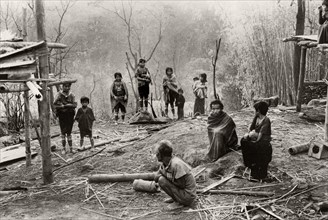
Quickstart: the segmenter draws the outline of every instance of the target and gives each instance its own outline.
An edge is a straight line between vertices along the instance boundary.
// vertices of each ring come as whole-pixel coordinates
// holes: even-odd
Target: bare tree
[[[148,52],[144,52],[143,48],[144,44],[141,34],[137,30],[138,28],[132,23],[134,13],[134,9],[131,2],[129,2],[126,7],[122,1],[121,7],[122,11],[118,10],[115,6],[115,10],[111,10],[101,6],[105,10],[115,14],[123,23],[126,29],[127,34],[126,38],[128,46],[128,50],[129,51],[125,52],[127,61],[126,66],[128,70],[129,77],[131,81],[132,87],[136,100],[138,100],[138,94],[136,90],[133,85],[136,83],[136,80],[133,80],[134,76],[129,69],[131,69],[135,74],[138,64],[138,59],[143,58],[148,62],[152,57],[161,41],[162,37],[162,22],[161,18],[157,19],[158,21],[158,29],[157,40]],[[138,108],[138,101],[136,105]]]

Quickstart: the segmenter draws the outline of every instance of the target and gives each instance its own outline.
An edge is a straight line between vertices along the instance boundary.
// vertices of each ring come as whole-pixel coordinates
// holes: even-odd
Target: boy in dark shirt
[[[67,84],[63,84],[63,86],[62,91],[59,92],[56,97],[54,103],[54,105],[56,112],[57,117],[58,115],[61,134],[63,150],[63,153],[66,153],[66,134],[67,136],[67,141],[70,148],[70,152],[73,153],[72,142],[72,138],[71,134],[74,121],[75,109],[77,107],[77,103],[75,101],[75,96],[70,92],[71,84],[69,83],[65,83]]]
[[[122,74],[118,72],[117,71],[114,75],[115,79],[110,89],[111,101],[112,111],[114,112],[115,116],[115,124],[117,124],[119,116],[118,115],[120,110],[121,110],[121,114],[122,120],[123,122],[125,118],[126,108],[128,100],[128,91],[126,85],[122,80]]]
[[[95,120],[94,114],[92,109],[88,107],[89,102],[89,98],[84,96],[80,99],[82,107],[78,109],[75,119],[78,123],[78,125],[80,132],[80,147],[82,148],[84,140],[84,137],[87,136],[90,138],[90,142],[92,149],[94,146],[94,142],[92,134],[92,129],[93,123]]]
[[[144,59],[140,59],[139,62],[136,72],[135,77],[137,78],[138,82],[139,102],[139,109],[140,111],[144,110],[146,111],[148,110],[148,106],[149,86],[150,82],[151,84],[151,79],[149,71],[145,66],[146,61]],[[145,107],[145,109],[142,108]]]
[[[183,95],[183,91],[181,88],[179,89],[178,90],[179,95],[176,101],[176,105],[178,108],[178,120],[183,120],[184,118],[184,107],[185,99]]]

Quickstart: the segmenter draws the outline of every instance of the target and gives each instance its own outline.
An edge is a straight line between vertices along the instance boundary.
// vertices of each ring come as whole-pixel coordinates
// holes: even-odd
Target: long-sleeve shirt
[[[69,93],[67,94],[61,91],[60,90],[57,95],[53,104],[58,114],[58,112],[74,111],[74,110],[77,106],[77,104],[75,101],[75,97],[73,93]],[[64,106],[68,104],[72,104],[72,106]]]

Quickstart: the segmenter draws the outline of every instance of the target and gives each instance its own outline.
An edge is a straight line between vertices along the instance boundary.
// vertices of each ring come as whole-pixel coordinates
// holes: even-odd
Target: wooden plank
[[[27,51],[35,50],[36,49],[44,46],[45,42],[46,41],[42,41],[37,43],[36,43],[32,45],[25,47],[22,48],[11,52],[9,53],[7,53],[0,55],[0,60],[6,58],[19,54],[24,53]]]
[[[222,179],[217,182],[213,183],[206,187],[201,191],[201,193],[205,193],[210,190],[220,185],[221,185],[229,180],[235,176],[233,175],[226,177]]]
[[[36,61],[34,60],[29,60],[27,61],[19,61],[15,62],[7,63],[0,64],[0,72],[1,70],[2,69],[10,68],[21,67],[25,67],[31,65],[36,65]]]
[[[30,66],[22,68],[18,67],[16,68],[0,69],[0,79],[3,80],[27,80],[31,78],[33,74],[37,72],[36,65],[34,66],[30,65]]]
[[[0,42],[0,47],[10,47],[16,49],[20,49],[29,46],[34,45],[38,42],[29,42],[21,41],[17,42],[7,41],[3,41],[5,42]],[[60,43],[51,42],[47,42],[48,49],[49,48],[59,49],[63,49],[67,48],[67,45]]]
[[[26,156],[25,150],[26,150],[24,145],[19,144],[13,146],[7,147],[0,149],[0,165],[6,163],[17,160],[24,159]],[[34,156],[38,153],[34,151],[32,151],[30,156]]]

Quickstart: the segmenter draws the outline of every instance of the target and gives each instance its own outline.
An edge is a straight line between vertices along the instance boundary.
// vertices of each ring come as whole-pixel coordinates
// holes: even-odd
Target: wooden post
[[[50,114],[49,95],[47,85],[47,81],[42,83],[42,90],[41,92],[43,96],[43,100],[39,102],[39,116],[41,123],[41,141],[42,157],[43,179],[44,184],[48,184],[53,182],[52,165],[51,154],[50,131]],[[45,17],[43,0],[36,0],[35,3],[37,29],[37,33],[38,41],[46,41],[45,22]],[[44,79],[49,79],[48,58],[48,51],[47,44],[45,44],[44,51],[40,57],[39,55],[39,67],[40,77]]]
[[[24,112],[24,118],[25,136],[25,140],[26,158],[26,165],[27,167],[31,165],[31,154],[30,137],[30,121],[29,114],[30,110],[29,105],[29,93],[28,91],[24,91],[24,101],[25,105]]]
[[[303,91],[303,87],[305,75],[306,65],[306,55],[307,49],[306,47],[302,47],[301,52],[301,58],[300,69],[300,73],[298,87],[297,98],[297,102],[296,111],[299,112],[301,111],[302,97]]]
[[[29,91],[24,91],[24,102],[25,106],[24,111],[24,119],[25,135],[25,139],[26,159],[26,167],[30,166],[31,164],[31,154],[30,135],[30,114],[29,95]],[[23,12],[22,22],[23,26],[22,31],[23,41],[26,41],[27,39],[27,19],[26,21],[27,12],[26,8],[22,8]]]

